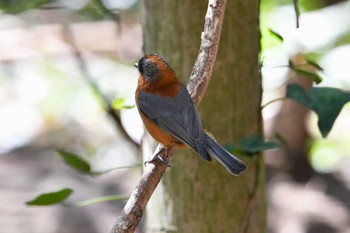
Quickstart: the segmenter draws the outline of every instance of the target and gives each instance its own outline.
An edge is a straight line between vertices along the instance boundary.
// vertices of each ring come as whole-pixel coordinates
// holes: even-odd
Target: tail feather
[[[239,175],[241,172],[245,171],[247,167],[243,162],[233,155],[231,154],[209,136],[206,133],[205,137],[206,143],[206,148],[209,154],[215,158],[231,173],[235,175]]]
[[[205,142],[204,140],[203,142],[199,142],[195,144],[195,148],[197,152],[198,152],[202,159],[209,161],[212,161],[211,157],[208,153],[206,149]],[[204,139],[205,141],[205,136]]]

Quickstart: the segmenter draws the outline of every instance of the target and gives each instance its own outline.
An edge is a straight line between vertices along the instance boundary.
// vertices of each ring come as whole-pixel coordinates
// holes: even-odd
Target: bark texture
[[[157,187],[157,194],[153,196],[147,210],[147,221],[146,232],[178,232],[205,233],[214,232],[266,232],[264,169],[261,157],[252,158],[242,157],[248,165],[248,171],[238,177],[231,176],[216,160],[210,163],[201,160],[199,156],[189,151],[178,151],[173,157],[170,168],[163,177],[161,186]],[[238,142],[239,138],[262,132],[260,107],[261,97],[261,86],[258,60],[260,35],[258,30],[259,0],[248,0],[246,1],[228,1],[227,3],[218,55],[215,66],[214,75],[199,108],[203,126],[222,144]],[[208,1],[182,0],[167,1],[159,0],[146,0],[144,15],[144,47],[145,53],[158,53],[165,57],[174,68],[186,84],[197,56]]]

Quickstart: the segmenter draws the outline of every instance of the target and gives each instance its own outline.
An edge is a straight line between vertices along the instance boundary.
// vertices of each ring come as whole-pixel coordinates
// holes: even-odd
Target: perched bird
[[[138,84],[135,95],[137,106],[141,117],[145,126],[154,139],[163,145],[166,149],[170,147],[179,148],[186,148],[190,147],[200,155],[202,159],[211,161],[211,155],[215,158],[231,173],[237,175],[242,171],[246,170],[246,166],[243,162],[227,151],[203,131],[200,119],[196,108],[185,86],[179,80],[174,70],[160,55],[154,54],[149,54],[142,57],[135,65],[138,69],[140,73]]]

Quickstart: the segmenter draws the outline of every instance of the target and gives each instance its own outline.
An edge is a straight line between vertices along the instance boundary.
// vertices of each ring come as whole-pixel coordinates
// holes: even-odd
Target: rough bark
[[[192,74],[190,83],[188,86],[189,91],[197,106],[204,94],[210,81],[212,75],[218,48],[225,7],[226,5],[226,0],[209,0],[205,23],[201,41],[200,52],[197,58]],[[166,164],[158,162],[152,163],[148,163],[150,165],[144,172],[117,221],[113,227],[112,232],[134,232],[143,215],[144,210],[150,198],[161,179],[163,174],[167,168]],[[170,161],[173,153],[173,149],[158,151],[162,147],[157,147],[157,153],[166,161]],[[149,148],[144,142],[143,147],[144,155],[148,154]]]
[[[152,203],[148,209],[147,232],[243,232],[266,232],[264,188],[264,168],[261,158],[243,158],[248,165],[248,171],[239,177],[232,176],[216,161],[210,163],[200,160],[199,156],[189,151],[178,151],[174,156],[171,164],[172,168],[163,176],[162,186],[157,188],[157,197],[152,196]],[[258,134],[262,132],[260,107],[261,95],[261,86],[258,60],[260,35],[258,30],[259,0],[249,0],[247,1],[228,1],[227,4],[218,55],[213,76],[209,87],[199,109],[204,128],[211,132],[221,144],[238,142],[239,138],[254,134]],[[207,5],[207,1],[197,1],[179,0],[175,1],[147,0],[145,4],[144,46],[146,53],[158,53],[164,56],[176,70],[178,75],[187,83],[197,54]]]

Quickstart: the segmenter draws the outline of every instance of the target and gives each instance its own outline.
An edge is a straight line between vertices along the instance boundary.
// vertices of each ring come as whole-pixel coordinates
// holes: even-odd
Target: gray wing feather
[[[152,120],[162,129],[180,140],[196,150],[196,141],[203,141],[204,135],[198,113],[188,92],[185,86],[181,85],[179,92],[175,97],[169,97],[161,96],[140,91],[138,100],[140,109],[146,116]]]

